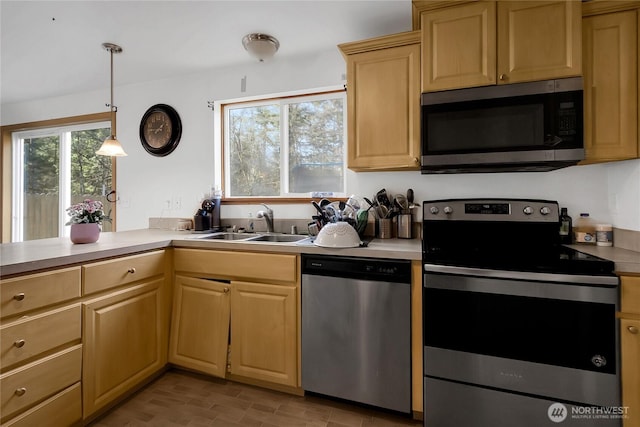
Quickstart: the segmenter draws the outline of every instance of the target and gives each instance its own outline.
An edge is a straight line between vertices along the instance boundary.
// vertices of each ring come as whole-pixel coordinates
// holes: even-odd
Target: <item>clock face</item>
[[[140,138],[144,149],[151,154],[157,156],[166,156],[174,150],[180,140],[182,130],[180,117],[174,108],[165,104],[158,104],[149,108],[145,113],[140,124]]]
[[[144,136],[149,146],[158,149],[163,147],[170,141],[172,132],[172,125],[170,117],[163,111],[158,111],[151,114],[146,120],[144,124]]]

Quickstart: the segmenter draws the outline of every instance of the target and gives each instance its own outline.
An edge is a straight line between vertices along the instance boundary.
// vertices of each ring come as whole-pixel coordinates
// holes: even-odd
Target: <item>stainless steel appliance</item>
[[[573,165],[584,158],[583,135],[583,87],[582,77],[554,80],[511,84],[427,93],[422,93],[422,154],[421,161],[423,173],[497,172],[502,171],[546,171]]]
[[[621,426],[618,326],[615,316],[619,299],[618,279],[613,273],[613,263],[559,245],[559,211],[557,202],[539,200],[487,199],[426,201],[423,205],[423,246],[424,410],[426,427],[536,427],[556,425],[560,420],[563,426]]]
[[[411,269],[409,261],[397,260],[314,255],[302,255],[302,388],[308,391],[411,414],[411,369],[410,306]]]

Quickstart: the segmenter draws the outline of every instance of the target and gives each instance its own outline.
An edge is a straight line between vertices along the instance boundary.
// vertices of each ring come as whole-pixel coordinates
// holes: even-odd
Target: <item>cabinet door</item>
[[[230,315],[230,307],[229,294],[230,284],[216,281],[187,277],[178,275],[175,279],[174,299],[169,354],[169,361],[177,365],[193,369],[219,377],[224,377],[226,373]]]
[[[231,374],[292,386],[297,386],[297,336],[296,287],[242,282],[232,282],[231,293]]]
[[[84,306],[83,387],[83,417],[87,417],[125,393],[162,368],[166,363],[167,328],[164,323],[162,286],[164,279],[159,279],[133,286],[87,302]]]
[[[637,57],[637,11],[622,12],[590,17],[583,19],[584,47],[584,114],[586,162],[592,162],[638,158],[638,80]]]
[[[640,320],[627,319],[623,318],[620,320],[621,332],[621,361],[623,406],[629,407],[628,414],[628,419],[625,419],[623,423],[624,427],[640,427],[640,324]]]
[[[481,2],[422,13],[422,92],[477,86],[496,84],[496,9],[495,2]]]
[[[416,41],[409,44],[365,51],[347,55],[348,150],[348,168],[357,171],[394,170],[418,170],[420,151],[420,55],[419,32],[409,33]]]
[[[550,79],[581,75],[582,36],[581,27],[581,2],[568,0],[564,1],[497,1],[498,49],[498,83],[510,83]]]

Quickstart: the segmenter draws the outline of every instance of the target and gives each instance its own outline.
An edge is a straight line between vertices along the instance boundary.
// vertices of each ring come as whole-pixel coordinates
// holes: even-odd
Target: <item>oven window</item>
[[[599,372],[616,374],[615,305],[606,304],[451,290],[424,288],[424,345],[440,348]],[[592,362],[592,358],[597,355],[603,356],[607,362],[605,366],[598,368]]]

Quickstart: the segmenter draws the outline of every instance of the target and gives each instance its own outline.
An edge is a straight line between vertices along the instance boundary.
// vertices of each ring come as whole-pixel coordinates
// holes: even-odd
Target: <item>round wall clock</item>
[[[177,146],[180,140],[182,129],[181,120],[176,110],[170,106],[165,104],[156,104],[148,109],[143,116],[141,120],[139,132],[141,142],[144,149],[149,153],[156,156],[165,156],[171,153]]]

